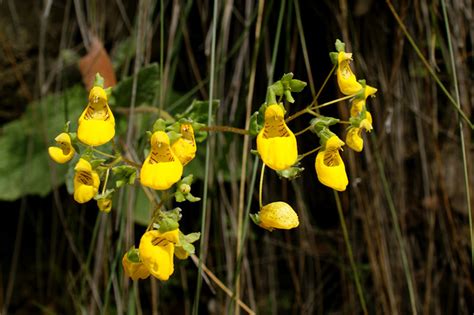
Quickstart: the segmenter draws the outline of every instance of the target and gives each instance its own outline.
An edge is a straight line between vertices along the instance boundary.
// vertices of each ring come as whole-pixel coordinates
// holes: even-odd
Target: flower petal
[[[262,207],[259,213],[260,225],[262,227],[269,230],[278,229],[291,229],[299,226],[299,221],[298,216],[291,206],[284,202],[279,201],[277,202],[273,202]]]
[[[336,136],[331,136],[326,142],[325,149],[317,153],[315,163],[315,167],[318,179],[322,184],[339,191],[344,191],[348,184],[348,180],[344,163],[339,153],[339,149],[345,143]]]
[[[175,241],[178,242],[179,238],[178,229],[164,233],[163,234],[156,230],[152,230],[147,232],[142,236],[139,247],[140,258],[153,276],[154,276],[160,280],[164,281],[168,280],[170,276],[174,271],[173,257],[174,253]]]
[[[347,133],[346,138],[346,144],[353,150],[357,152],[361,152],[363,148],[363,140],[361,137],[361,132],[360,128],[350,128]]]
[[[122,261],[122,265],[126,275],[132,279],[132,280],[145,279],[149,277],[150,273],[147,267],[141,262],[134,262],[129,259],[128,258],[128,251],[123,257]]]
[[[350,62],[352,59],[352,53],[339,52],[338,57],[338,65],[336,73],[337,77],[337,81],[341,92],[346,95],[350,95],[358,93],[363,87],[357,80],[356,76],[352,71],[350,67]]]
[[[175,183],[179,181],[183,172],[183,166],[171,149],[169,143],[169,139],[166,133],[162,131],[156,131],[151,138],[151,150],[148,156],[143,163],[140,173],[140,181],[142,185],[158,190],[165,190],[170,188]]]
[[[265,112],[265,124],[263,129],[259,133],[257,137],[257,150],[263,161],[267,166],[275,170],[283,170],[288,168],[296,162],[298,154],[297,149],[297,143],[295,135],[287,126],[283,118],[284,114],[283,109],[280,105],[274,104],[268,106]]]
[[[90,200],[97,194],[100,183],[100,180],[97,172],[93,171],[90,163],[86,160],[81,158],[78,162],[75,167],[74,186],[74,199],[79,203],[84,203]]]

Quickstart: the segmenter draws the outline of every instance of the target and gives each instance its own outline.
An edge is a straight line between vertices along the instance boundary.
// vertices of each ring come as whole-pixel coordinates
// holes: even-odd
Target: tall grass
[[[0,2],[0,24],[4,30],[0,35],[0,50],[3,54],[0,93],[5,101],[0,110],[2,122],[20,117],[17,105],[63,90],[82,80],[75,66],[63,58],[65,53],[81,55],[89,50],[92,34],[98,36],[115,61],[119,58],[119,49],[126,40],[133,43],[117,71],[118,80],[134,76],[130,111],[124,139],[116,143],[134,162],[141,163],[146,142],[139,131],[150,128],[157,115],[185,107],[194,99],[209,100],[209,113],[213,112],[212,100],[219,100],[215,119],[207,124],[249,129],[250,116],[265,101],[266,87],[287,71],[310,84],[288,109],[290,128],[298,133],[299,152],[309,152],[320,144],[306,129],[310,116],[305,112],[292,116],[311,103],[328,105],[318,109],[320,113],[348,118],[348,101],[330,102],[339,97],[329,56],[336,38],[342,38],[353,55],[356,75],[379,89],[376,98],[366,101],[374,119],[374,133],[366,139],[363,153],[343,152],[350,180],[347,191],[336,195],[316,181],[313,155],[304,156],[302,177],[289,182],[267,169],[262,190],[265,201],[285,200],[293,205],[301,220],[298,230],[266,232],[248,221],[248,214],[259,211],[258,181],[259,159],[249,151],[256,146],[252,137],[235,133],[211,132],[206,144],[199,145],[202,175],[193,186],[193,193],[203,198],[199,206],[183,204],[182,229],[201,232],[201,241],[193,260],[175,262],[175,274],[167,283],[148,280],[133,283],[124,277],[120,261],[125,251],[137,243],[145,227],[135,222],[142,193],[135,187],[120,192],[110,215],[97,214],[95,205],[77,206],[63,187],[56,188],[48,198],[30,196],[5,205],[3,229],[0,293],[1,313],[166,314],[221,314],[225,313],[292,314],[363,313],[404,314],[470,314],[474,308],[473,256],[474,248],[471,199],[472,169],[472,76],[474,35],[472,27],[472,4],[469,0],[417,1],[275,1],[187,1],[183,0],[99,1],[68,0],[64,3],[52,1]],[[160,85],[156,93],[151,116],[134,111],[136,94],[140,89],[136,74],[150,62],[159,62]],[[70,120],[66,104],[51,104],[51,111],[59,110]],[[38,113],[38,125],[44,124],[48,111]],[[162,196],[147,190],[148,196],[158,202]],[[42,127],[38,129],[44,136],[44,147],[51,143]],[[52,182],[57,180],[55,166],[50,164]],[[334,130],[344,138],[345,129]]]

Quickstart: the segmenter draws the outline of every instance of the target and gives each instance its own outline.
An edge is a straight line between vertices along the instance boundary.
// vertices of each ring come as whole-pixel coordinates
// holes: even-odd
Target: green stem
[[[470,232],[471,252],[471,263],[474,269],[474,232],[472,218],[472,212],[470,198],[470,190],[468,174],[467,159],[466,152],[465,141],[463,133],[463,126],[462,122],[458,116],[459,124],[459,131],[461,140],[462,156],[463,162],[464,182],[466,193],[466,199]],[[457,74],[454,58],[454,53],[452,45],[448,17],[446,7],[445,0],[441,0],[447,36],[449,50],[450,54],[451,64],[452,69],[456,100],[456,106],[459,110],[460,106],[460,98]]]
[[[90,148],[92,151],[97,153],[105,157],[112,158],[116,158],[116,156],[103,152],[93,147],[90,147]]]
[[[437,84],[448,98],[450,102],[454,107],[469,126],[472,129],[474,129],[474,126],[466,115],[462,110],[458,103],[451,95],[447,89],[441,81],[420,50],[411,36],[408,32],[403,22],[393,6],[390,0],[385,0],[388,6],[400,27],[410,43],[418,56]]]
[[[358,93],[346,96],[318,105],[313,105],[314,102],[309,105],[303,109],[290,116],[286,119],[286,122],[289,122],[294,119],[306,113],[311,113],[311,110],[316,109],[322,108],[333,104],[342,101],[352,98],[358,95]]]
[[[262,163],[261,174],[260,173],[259,191],[259,208],[261,209],[263,206],[262,198],[263,192],[263,185],[264,175],[265,167],[265,163]]]
[[[207,211],[207,206],[210,160],[210,138],[208,138],[206,144],[206,152],[204,178],[204,185],[202,209],[201,224],[201,235],[199,251],[200,257],[198,266],[197,285],[192,315],[197,315],[199,312],[199,305],[202,282],[203,261],[205,257],[204,251],[205,245],[205,239]],[[211,46],[210,71],[209,94],[208,119],[207,125],[210,126],[212,123],[213,99],[214,87],[215,65],[217,22],[218,7],[217,5],[218,1],[214,1],[213,10],[212,35]]]
[[[298,136],[304,133],[312,128],[312,127],[311,125],[307,127],[300,131],[295,133],[295,134],[293,135]]]
[[[321,149],[321,146],[318,147],[303,154],[298,157],[298,161],[300,161],[307,156]]]
[[[314,99],[313,103],[316,104],[316,102],[324,88],[329,80],[333,74],[337,66],[335,63],[328,75],[325,79],[323,83],[317,93]]]
[[[334,195],[339,216],[343,233],[344,238],[346,245],[351,266],[354,276],[356,287],[363,312],[367,315],[368,313],[365,300],[363,293],[362,287],[360,281],[360,276],[358,271],[353,257],[353,253],[348,234],[343,213],[341,204],[340,199],[338,193],[334,189]]]
[[[102,191],[102,195],[104,194],[106,189],[109,176],[110,170],[110,166],[108,169],[107,167],[106,175],[103,185]]]
[[[402,235],[396,210],[385,173],[384,167],[380,156],[377,149],[374,152],[375,157],[382,183],[384,192],[386,196],[394,227],[396,236],[399,244],[402,263],[407,283],[412,312],[412,314],[417,314],[416,305],[415,293],[411,274],[407,256],[405,246],[405,242]],[[375,132],[372,132],[371,135],[373,143],[377,143]]]

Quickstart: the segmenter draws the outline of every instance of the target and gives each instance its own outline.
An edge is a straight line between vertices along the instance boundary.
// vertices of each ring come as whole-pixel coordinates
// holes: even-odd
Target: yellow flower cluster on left
[[[115,120],[112,112],[108,104],[107,92],[101,86],[94,86],[90,91],[88,99],[88,103],[78,120],[77,139],[82,143],[91,147],[103,145],[111,140],[115,134]],[[80,157],[75,167],[74,184],[74,199],[79,203],[84,203],[89,201],[97,195],[99,189],[100,181],[99,174],[95,171],[87,158]],[[57,146],[52,146],[48,148],[49,155],[55,162],[63,164],[69,162],[74,156],[76,152],[72,144],[71,134],[67,132],[62,132],[55,139]],[[98,201],[98,206],[101,211],[109,212],[112,205],[111,199],[104,198]]]

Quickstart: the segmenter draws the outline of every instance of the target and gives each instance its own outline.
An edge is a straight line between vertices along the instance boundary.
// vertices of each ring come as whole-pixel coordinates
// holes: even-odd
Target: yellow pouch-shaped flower
[[[196,151],[196,144],[194,135],[194,131],[192,126],[193,125],[186,123],[180,125],[180,132],[183,137],[180,138],[172,144],[172,150],[175,154],[183,166],[190,162],[195,157]]]
[[[279,201],[277,202],[273,202],[262,207],[259,213],[260,226],[266,229],[271,231],[274,229],[290,229],[295,228],[299,225],[299,221],[298,216],[291,206],[284,202]]]
[[[69,162],[73,158],[75,151],[71,144],[71,139],[68,133],[62,132],[64,133],[59,134],[55,139],[59,147],[53,146],[49,147],[48,150],[49,156],[56,162],[62,164]]]
[[[377,92],[377,89],[366,84],[363,97],[356,97],[352,102],[350,110],[351,114],[351,117],[355,117],[359,115],[363,110],[366,104],[366,99]]]
[[[361,152],[363,148],[362,130],[364,129],[368,132],[369,132],[373,129],[372,126],[372,117],[370,113],[371,112],[366,111],[365,114],[366,117],[360,122],[359,127],[351,127],[348,131],[346,137],[346,144],[352,149],[357,152]]]
[[[92,146],[99,146],[108,142],[115,136],[115,120],[113,114],[108,105],[106,92],[102,87],[96,86],[91,89],[89,96],[89,103],[81,115],[78,121],[78,128],[77,135],[79,140],[85,144]]]
[[[339,191],[344,191],[348,183],[348,178],[346,172],[344,163],[339,153],[339,150],[345,143],[336,136],[332,136],[327,141],[324,150],[320,151],[317,155],[315,163],[315,167],[318,179],[322,184]]]
[[[158,190],[164,190],[169,189],[172,185],[180,180],[183,171],[183,167],[181,163],[170,148],[169,137],[164,131],[156,131],[151,138],[151,150],[148,156],[143,163],[140,173],[140,181],[142,185]]]
[[[182,246],[176,245],[175,248],[175,253],[174,253],[177,258],[181,260],[185,260],[189,257],[189,253],[185,250],[184,249]]]
[[[78,162],[75,167],[74,186],[74,199],[79,203],[84,203],[90,200],[97,194],[100,182],[98,174],[92,168],[91,164],[86,160],[81,158]]]
[[[361,129],[359,128],[350,128],[347,133],[346,138],[346,144],[353,150],[357,152],[361,152],[363,148],[363,140],[361,136]]]
[[[265,164],[274,170],[283,170],[288,168],[296,162],[298,154],[297,149],[297,143],[296,138],[292,131],[288,128],[284,120],[284,113],[282,107],[276,104],[268,106],[265,112],[265,123],[263,128],[259,133],[257,137],[257,151]]]
[[[102,212],[108,213],[111,211],[112,205],[112,200],[108,198],[105,198],[97,200],[97,204],[100,211],[104,211]]]
[[[140,258],[151,274],[160,280],[164,281],[168,280],[170,276],[174,271],[173,255],[174,255],[175,244],[179,242],[179,230],[177,229],[168,232],[162,233],[156,230],[152,230],[147,232],[142,236],[139,247]]]
[[[127,252],[123,257],[122,261],[122,265],[126,275],[132,279],[132,280],[145,279],[149,277],[150,273],[147,267],[140,261],[133,261],[135,260],[139,260],[137,256],[136,259],[132,259],[129,254],[131,252]],[[135,247],[132,251],[136,251]]]
[[[338,65],[336,73],[337,77],[337,81],[341,92],[346,95],[350,95],[358,93],[362,89],[362,85],[358,82],[356,76],[352,71],[350,67],[350,63],[352,59],[352,53],[347,53],[342,51],[338,53]]]

